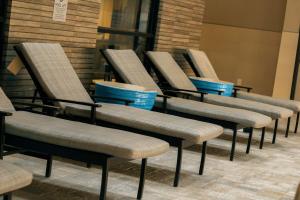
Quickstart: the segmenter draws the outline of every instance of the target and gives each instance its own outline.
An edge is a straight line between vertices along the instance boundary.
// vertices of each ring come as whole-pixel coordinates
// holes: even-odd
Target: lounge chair
[[[178,186],[180,177],[181,165],[184,142],[195,144],[203,144],[199,172],[199,174],[203,174],[206,152],[207,141],[215,138],[223,133],[223,128],[215,125],[165,114],[144,110],[123,105],[119,105],[106,103],[101,103],[101,108],[95,108],[91,110],[88,106],[77,105],[73,103],[64,103],[61,99],[73,100],[78,101],[87,102],[94,105],[94,102],[85,89],[79,79],[64,51],[60,44],[38,43],[24,43],[19,45],[15,48],[18,54],[31,76],[42,98],[46,104],[49,97],[57,100],[57,104],[62,110],[65,117],[80,121],[90,121],[103,126],[112,127],[124,130],[129,130],[141,134],[151,136],[165,140],[171,145],[178,148],[176,169],[174,181],[174,187]]]
[[[235,86],[236,90],[236,97],[243,99],[255,101],[263,103],[281,107],[292,110],[296,115],[297,113],[297,118],[294,132],[297,133],[299,121],[300,113],[300,103],[299,101],[279,99],[268,96],[252,93],[249,92],[253,89],[251,87],[239,86]],[[185,57],[191,66],[196,76],[205,78],[209,78],[215,80],[219,80],[219,78],[208,58],[208,56],[203,51],[193,50],[189,49],[185,55]],[[239,90],[241,89],[245,89],[248,91],[247,92]],[[290,120],[288,120],[288,125],[290,122]]]
[[[31,152],[45,155],[58,156],[88,163],[97,164],[102,166],[102,176],[101,191],[99,199],[104,200],[106,196],[108,177],[109,163],[112,158],[119,158],[131,160],[142,159],[140,182],[138,194],[138,199],[142,198],[144,183],[144,176],[147,158],[159,155],[165,153],[169,148],[169,144],[161,140],[124,131],[101,127],[89,124],[71,121],[54,117],[23,111],[16,111],[9,99],[5,95],[1,88],[0,91],[0,112],[2,128],[0,133],[2,150],[4,145],[23,150],[20,152]],[[47,174],[51,175],[52,159],[47,164]],[[2,151],[1,156],[9,155],[15,152],[6,152]],[[94,106],[91,102],[90,106]]]
[[[153,68],[160,79],[160,83],[166,83],[166,88],[179,89],[183,89],[187,91],[195,92],[197,89],[192,82],[177,63],[170,53],[166,52],[147,52],[147,56],[149,65]],[[204,102],[216,105],[242,109],[248,110],[266,115],[273,119],[277,121],[280,119],[286,119],[290,120],[293,115],[293,111],[285,108],[280,107],[253,101],[231,97],[223,96],[213,94],[209,94],[204,96]],[[277,130],[277,125],[274,129],[273,139],[273,143],[275,143]],[[198,100],[202,97],[201,96],[192,92],[191,95]],[[288,123],[285,136],[288,137],[290,123]],[[260,144],[260,148],[264,147],[263,146],[263,139]]]
[[[31,184],[32,180],[32,174],[26,171],[21,168],[9,163],[2,160],[0,160],[0,196],[3,196],[3,200],[11,200],[12,198],[12,192],[23,188]]]
[[[237,131],[240,128],[250,128],[246,153],[250,153],[251,139],[252,141],[253,128],[263,128],[271,123],[271,118],[261,114],[249,111],[219,106],[191,100],[174,97],[170,98],[158,98],[156,105],[161,111],[176,115],[217,124],[233,130],[232,148],[231,151],[230,160],[233,160],[236,141]],[[102,53],[111,67],[115,69],[117,76],[116,76],[118,80],[131,84],[139,85],[153,91],[156,91],[163,96],[163,92],[148,73],[136,54],[133,50],[116,50],[108,49],[101,52]],[[198,94],[203,95],[201,92],[193,92]],[[181,93],[183,91],[174,91],[177,93]]]

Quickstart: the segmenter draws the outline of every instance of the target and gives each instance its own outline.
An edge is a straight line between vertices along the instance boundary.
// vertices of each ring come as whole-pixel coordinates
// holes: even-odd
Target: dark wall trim
[[[294,70],[293,79],[291,90],[291,94],[290,99],[293,100],[295,99],[296,91],[297,87],[298,77],[300,61],[300,29],[299,31],[299,35],[297,51],[296,55],[295,64]]]

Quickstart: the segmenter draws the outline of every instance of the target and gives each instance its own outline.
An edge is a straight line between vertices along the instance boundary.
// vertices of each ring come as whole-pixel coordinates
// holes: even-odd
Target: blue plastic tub
[[[202,90],[200,91],[206,92],[212,94],[218,94],[218,92],[216,91],[212,91],[209,89],[215,90],[219,90],[223,91],[222,95],[225,96],[232,96],[234,85],[233,83],[220,81],[215,81],[208,79],[196,77],[190,77],[190,79],[199,91]]]
[[[124,99],[134,101],[129,106],[147,110],[151,110],[154,106],[157,93],[156,91],[146,91],[145,88],[138,86],[133,85],[114,82],[107,82],[101,81],[103,82],[96,82],[95,94],[96,96],[107,97]],[[107,99],[95,98],[96,102],[100,103],[101,102],[118,104],[125,105],[125,101],[111,100]]]

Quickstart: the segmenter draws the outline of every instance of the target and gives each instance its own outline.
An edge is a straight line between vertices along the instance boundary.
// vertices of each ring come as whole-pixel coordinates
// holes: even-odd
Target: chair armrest
[[[181,94],[188,95],[189,97],[193,94],[188,94],[191,93],[199,94],[201,95],[201,99],[200,99],[202,103],[204,100],[204,95],[205,95],[209,94],[207,92],[197,91],[190,90],[184,89],[174,88],[170,88],[172,89],[166,89],[164,90],[163,88],[163,91],[168,92]]]
[[[0,110],[0,115],[1,117],[12,116],[12,113],[10,112]]]
[[[241,89],[245,89],[248,91],[246,92],[251,92],[252,89],[253,91],[253,88],[245,86],[243,86],[235,85],[234,88]]]
[[[157,94],[157,97],[162,97],[163,99],[163,109],[164,113],[167,113],[167,100],[172,97],[170,96],[165,95]]]
[[[237,98],[235,97],[237,97],[237,92],[241,90],[237,88],[233,88],[233,97]]]
[[[29,110],[30,109],[38,108],[42,108],[44,109],[57,111],[61,110],[61,108],[54,106],[42,104],[31,103],[21,102],[13,102],[14,105],[18,105],[29,106]],[[28,109],[28,108],[25,108],[25,110]]]
[[[124,102],[127,106],[132,103],[134,103],[134,101],[132,100],[119,98],[107,97],[96,95],[91,95],[91,98],[95,99],[96,98],[107,100],[113,100],[120,101]]]
[[[223,90],[219,90],[204,88],[196,88],[199,90],[207,90],[213,92],[217,92],[219,96],[220,95],[221,95],[225,92]]]
[[[53,103],[56,102],[61,102],[75,104],[80,105],[87,106],[91,107],[91,123],[96,123],[96,108],[102,107],[100,106],[102,105],[93,103],[78,101],[62,99],[56,99],[44,97],[35,97],[36,100],[40,100]],[[33,99],[33,97],[10,97],[10,99],[22,99],[24,100],[29,99]]]

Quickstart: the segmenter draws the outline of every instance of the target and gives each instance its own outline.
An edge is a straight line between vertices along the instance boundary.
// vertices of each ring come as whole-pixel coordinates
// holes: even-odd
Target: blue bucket
[[[147,110],[152,110],[153,106],[154,106],[157,93],[156,91],[147,91],[142,87],[132,85],[113,82],[97,82],[96,85],[95,91],[95,95],[98,96],[112,98],[116,98],[128,100],[133,101],[129,106]],[[96,98],[96,102],[98,103],[102,102],[109,103],[125,105],[124,101],[106,99]]]
[[[217,81],[213,81],[196,77],[190,77],[190,79],[195,86],[199,91],[206,92],[210,94],[218,94],[218,92],[216,91],[210,91],[213,90],[223,91],[222,96],[232,96],[234,85],[233,83],[227,82]]]

